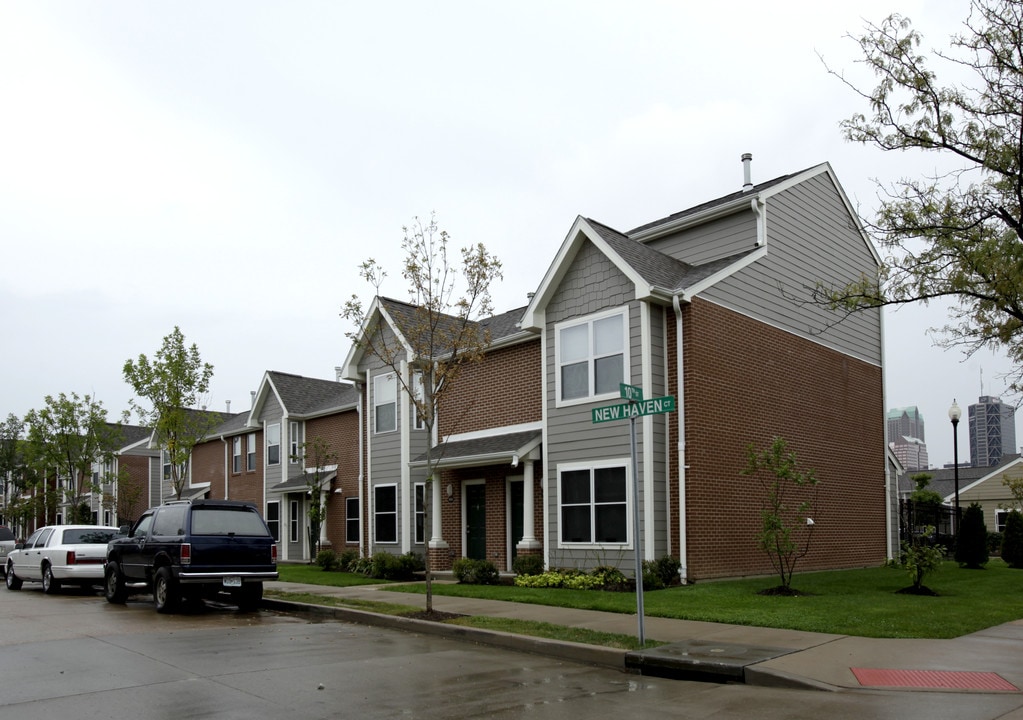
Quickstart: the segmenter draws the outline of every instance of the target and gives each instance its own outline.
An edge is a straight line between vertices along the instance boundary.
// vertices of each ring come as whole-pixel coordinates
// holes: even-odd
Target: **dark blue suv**
[[[125,536],[117,538],[108,543],[104,582],[106,599],[112,603],[124,603],[132,591],[151,590],[157,611],[163,613],[175,611],[182,602],[197,602],[227,591],[241,610],[256,610],[262,598],[263,582],[277,579],[277,546],[265,522],[252,503],[227,500],[174,501],[146,511]]]

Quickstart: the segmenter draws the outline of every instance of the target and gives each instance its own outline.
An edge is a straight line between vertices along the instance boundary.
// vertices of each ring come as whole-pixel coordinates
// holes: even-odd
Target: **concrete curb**
[[[609,668],[626,672],[625,657],[628,651],[563,641],[559,641],[404,617],[377,613],[351,608],[324,606],[264,597],[261,604],[266,609],[315,615],[321,617],[424,634],[436,635],[531,654],[546,656],[577,663]]]

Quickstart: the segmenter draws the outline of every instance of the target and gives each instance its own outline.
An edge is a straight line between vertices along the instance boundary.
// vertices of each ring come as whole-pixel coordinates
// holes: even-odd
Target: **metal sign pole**
[[[633,483],[633,529],[635,561],[636,595],[638,626],[638,639],[640,647],[645,646],[644,619],[644,600],[642,562],[642,543],[640,531],[639,490],[637,459],[636,418],[631,416],[630,421],[631,471]]]

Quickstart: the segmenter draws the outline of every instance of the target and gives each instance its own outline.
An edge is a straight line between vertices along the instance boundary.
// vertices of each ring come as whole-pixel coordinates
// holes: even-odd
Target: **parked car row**
[[[0,526],[0,572],[6,573],[6,567],[7,557],[10,551],[14,550],[16,542],[14,533],[7,526]]]
[[[157,612],[172,612],[183,603],[198,603],[226,592],[243,611],[257,608],[263,595],[263,581],[277,580],[277,546],[263,518],[253,503],[225,500],[175,501],[147,510],[131,528],[76,525],[42,527],[8,553],[5,565],[7,590],[19,590],[24,582],[41,582],[44,593],[56,593],[64,583],[88,587],[102,584],[108,603],[124,603],[132,593],[151,592]]]

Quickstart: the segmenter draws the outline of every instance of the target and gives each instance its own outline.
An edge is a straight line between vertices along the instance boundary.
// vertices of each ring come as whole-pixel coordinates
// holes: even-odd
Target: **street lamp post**
[[[953,437],[954,443],[953,447],[954,457],[953,461],[954,467],[954,517],[953,536],[958,543],[958,533],[960,521],[959,480],[957,428],[961,416],[961,410],[954,398],[953,403],[948,412],[953,428]]]

